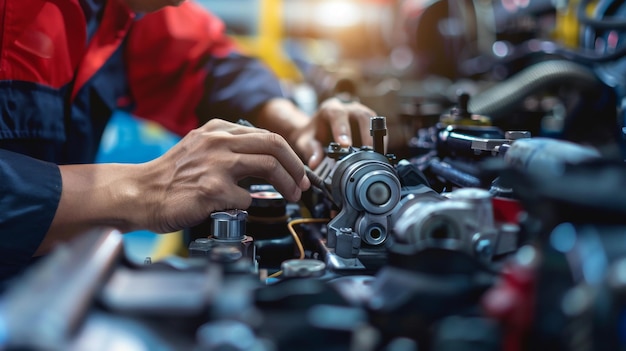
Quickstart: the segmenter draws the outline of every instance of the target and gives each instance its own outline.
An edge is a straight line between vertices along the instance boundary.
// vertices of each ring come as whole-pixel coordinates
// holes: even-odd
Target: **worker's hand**
[[[243,126],[220,120],[214,119],[197,129],[193,130],[163,156],[145,164],[145,192],[148,216],[146,228],[158,232],[168,232],[197,224],[207,218],[214,210],[235,209],[246,209],[251,203],[251,196],[247,191],[237,185],[238,180],[249,176],[262,178],[269,182],[289,201],[297,201],[310,184],[305,174],[303,163],[285,140],[280,135],[260,129]]]
[[[281,98],[269,100],[262,108],[257,119],[259,126],[272,130],[284,136],[304,161],[312,168],[316,168],[324,157],[324,149],[332,140],[344,147],[352,146],[354,141],[358,139],[358,144],[353,146],[372,146],[373,140],[370,134],[370,118],[376,116],[375,112],[360,103],[354,102],[345,103],[336,98],[332,98],[323,102],[313,117],[309,117],[296,107],[291,101]]]
[[[359,136],[360,144],[355,146],[372,146],[373,140],[370,134],[370,118],[377,114],[369,108],[357,102],[353,102],[345,103],[336,98],[332,98],[323,102],[318,110],[313,117],[305,127],[298,128],[290,138],[296,150],[311,168],[316,168],[325,155],[323,149],[329,142],[334,141],[338,143],[343,147],[352,146],[355,134]]]

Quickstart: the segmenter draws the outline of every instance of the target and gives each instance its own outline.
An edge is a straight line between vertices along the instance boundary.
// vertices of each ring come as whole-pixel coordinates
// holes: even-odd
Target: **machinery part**
[[[582,0],[578,3],[577,10],[577,19],[582,23],[588,26],[592,27],[596,29],[605,30],[626,29],[626,21],[622,18],[613,17],[609,17],[598,19],[591,18],[586,15],[586,10],[590,3],[590,0]]]
[[[109,274],[115,264],[123,254],[123,243],[120,231],[108,228],[90,231],[69,244],[58,247],[54,252],[37,264],[37,269],[32,269],[10,288],[3,297],[3,303],[0,320],[8,321],[6,332],[10,335],[10,345],[18,348],[44,350],[62,349],[76,331],[89,308],[102,282]]]
[[[590,90],[598,86],[600,82],[593,72],[585,66],[565,60],[544,61],[529,67],[514,76],[474,96],[469,104],[469,108],[476,113],[487,115],[495,120],[506,117],[514,107],[521,103],[524,98],[543,89],[554,86],[575,84]]]
[[[381,154],[385,154],[384,140],[384,136],[388,135],[387,134],[386,119],[387,118],[378,116],[379,117],[370,117],[370,134],[373,138],[374,146],[374,151]]]
[[[190,257],[205,257],[213,262],[222,264],[226,272],[233,273],[256,273],[258,270],[258,263],[256,259],[256,249],[253,238],[250,236],[246,235],[246,226],[247,212],[243,210],[230,210],[228,211],[219,211],[211,214],[211,220],[212,236],[197,239],[190,243],[188,248]]]
[[[341,228],[335,232],[336,242],[335,249],[335,253],[339,256],[347,259],[352,258],[356,258],[359,252],[361,241],[359,235],[350,228]]]
[[[153,267],[143,270],[136,270],[124,268],[115,271],[102,289],[101,295],[101,302],[109,310],[124,313],[131,313],[140,314],[145,313],[155,316],[194,316],[209,305],[216,296],[222,283],[220,269],[218,265],[197,266],[191,266],[187,269],[167,270],[159,270]]]
[[[481,151],[481,142],[484,146],[483,149],[487,150],[487,144],[500,145],[511,142],[505,138],[504,134],[500,128],[489,126],[462,126],[450,125],[440,130],[437,135],[437,150],[440,155],[455,157],[474,158],[478,158],[483,154]],[[487,153],[491,157],[491,152]]]
[[[444,126],[457,126],[461,125],[466,126],[491,126],[491,120],[489,117],[482,115],[474,114],[469,111],[469,106],[470,96],[467,92],[462,92],[457,93],[458,102],[456,107],[452,108],[449,113],[440,115],[439,123]]]
[[[375,278],[373,276],[361,275],[351,275],[333,279],[326,283],[337,291],[349,302],[353,305],[360,306],[365,305],[373,295],[372,287],[375,282]]]
[[[451,166],[447,163],[441,161],[437,159],[433,159],[428,162],[428,169],[434,174],[457,186],[464,187],[480,187],[481,183],[480,179],[474,176],[461,171]]]
[[[329,176],[332,180],[332,192],[334,197],[341,200],[342,207],[340,213],[328,224],[329,232],[334,233],[342,228],[357,228],[362,240],[370,245],[381,245],[386,239],[388,232],[388,218],[400,200],[401,190],[401,185],[395,170],[386,157],[376,152],[364,150],[350,154],[339,161]],[[331,241],[328,246],[334,248]]]
[[[212,227],[212,234],[214,239],[228,241],[240,241],[245,238],[246,230],[246,221],[249,214],[243,210],[229,210],[227,211],[220,211],[211,213]]]
[[[500,227],[495,224],[491,193],[486,190],[474,188],[462,188],[446,194],[449,200],[445,201],[433,201],[413,202],[402,210],[402,214],[394,223],[394,237],[400,242],[422,248],[437,248],[464,252],[488,262],[495,256],[514,251],[517,247],[517,236],[518,230],[517,226],[507,225]]]
[[[600,153],[594,148],[565,141],[545,138],[531,138],[517,141],[510,146],[504,157],[505,162],[512,166],[527,170],[532,173],[537,173],[557,175],[562,173],[566,165],[579,163],[600,158]]]
[[[201,350],[206,351],[219,351],[223,350],[238,351],[246,351],[250,350],[259,351],[266,351],[267,349],[257,339],[254,333],[249,326],[237,321],[229,320],[217,321],[205,324],[200,327],[197,332],[197,338]]]
[[[326,265],[322,261],[311,259],[293,259],[284,261],[281,265],[282,275],[286,278],[300,278],[317,277],[322,276],[325,272]]]
[[[251,206],[247,209],[248,215],[248,219],[246,225],[247,230],[254,234],[254,240],[257,256],[260,257],[259,264],[262,267],[278,267],[282,261],[289,259],[293,257],[293,248],[294,244],[293,239],[288,229],[288,223],[293,216],[298,214],[290,210],[286,199],[272,186],[268,184],[251,184],[249,190],[252,200]]]

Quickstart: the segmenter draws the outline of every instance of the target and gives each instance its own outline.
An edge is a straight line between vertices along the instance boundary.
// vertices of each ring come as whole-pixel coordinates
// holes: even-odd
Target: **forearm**
[[[50,227],[43,241],[37,250],[36,255],[42,254],[50,250],[56,243],[66,241],[95,227],[104,226],[114,227],[122,231],[128,231],[140,228],[141,217],[145,212],[145,198],[142,194],[138,180],[142,165],[120,164],[90,164],[86,165],[72,165],[60,166],[63,187],[58,207]]]
[[[310,117],[294,105],[290,100],[282,98],[274,98],[265,103],[259,112],[257,119],[257,126],[277,133],[283,136],[291,145],[295,145],[297,135],[296,134],[310,122]]]

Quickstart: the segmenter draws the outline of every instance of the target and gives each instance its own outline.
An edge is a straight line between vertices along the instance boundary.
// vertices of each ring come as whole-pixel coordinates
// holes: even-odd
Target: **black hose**
[[[606,17],[602,19],[596,19],[586,16],[586,10],[591,0],[583,0],[578,4],[577,11],[577,18],[579,22],[593,28],[603,30],[626,29],[626,20],[618,18],[612,17]]]
[[[590,69],[580,64],[562,60],[554,60],[541,62],[528,67],[510,78],[474,96],[469,103],[469,110],[475,114],[487,115],[495,120],[505,117],[510,111],[527,97],[544,89],[557,86],[575,86],[591,90],[599,85],[600,81]]]
[[[592,64],[597,63],[602,63],[611,62],[619,59],[626,56],[626,45],[610,53],[604,54],[598,54],[591,50],[577,51],[570,50],[565,48],[556,48],[554,53],[559,55],[564,58],[584,63]]]

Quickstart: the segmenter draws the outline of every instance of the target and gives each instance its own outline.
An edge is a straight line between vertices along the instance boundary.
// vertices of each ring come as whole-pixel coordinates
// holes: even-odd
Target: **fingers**
[[[306,149],[311,154],[305,154],[305,160],[307,160],[307,165],[312,169],[316,169],[324,157],[324,151],[321,143],[315,139],[311,138],[308,142],[308,146]]]
[[[344,147],[352,146],[352,135],[350,127],[349,113],[344,104],[337,99],[333,98],[326,101],[321,105],[318,114],[322,121],[326,121],[330,127],[332,135],[332,139]]]
[[[300,159],[286,141],[279,135],[272,133],[250,133],[243,135],[235,135],[229,138],[228,147],[237,157],[233,166],[233,176],[239,179],[250,176],[263,178],[273,185],[288,201],[298,201],[303,191],[309,188],[310,183],[305,174],[304,167]]]
[[[348,103],[343,103],[337,99],[329,99],[321,105],[319,113],[321,118],[326,121],[330,127],[332,135],[334,141],[344,147],[351,146],[353,141],[352,131],[350,127],[350,123],[352,120],[357,127],[363,145],[369,146],[373,145],[373,139],[369,132],[370,126],[370,118],[377,115],[376,113],[362,104],[354,102]]]

